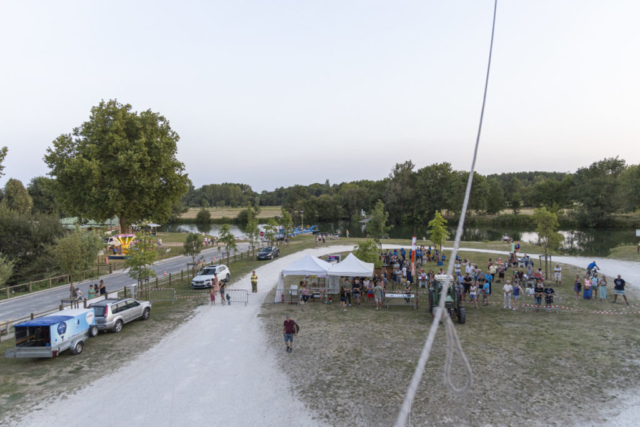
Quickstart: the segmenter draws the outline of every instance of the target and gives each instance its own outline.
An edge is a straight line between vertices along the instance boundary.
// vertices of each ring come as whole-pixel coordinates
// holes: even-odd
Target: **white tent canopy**
[[[275,302],[281,302],[284,291],[284,277],[288,275],[299,275],[310,276],[314,275],[318,276],[322,275],[326,275],[328,270],[332,267],[332,264],[318,258],[314,257],[307,253],[304,257],[282,270],[276,292]]]
[[[362,277],[371,277],[374,273],[374,264],[363,262],[351,253],[344,260],[337,264],[333,265],[327,274],[330,276],[339,276]]]

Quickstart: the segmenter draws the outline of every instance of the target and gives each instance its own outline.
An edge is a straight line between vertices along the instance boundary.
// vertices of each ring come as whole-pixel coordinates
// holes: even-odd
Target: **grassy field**
[[[640,365],[636,362],[640,336],[636,315],[598,315],[588,311],[530,312],[503,310],[501,284],[496,284],[490,299],[491,305],[477,309],[467,306],[467,324],[455,325],[474,372],[474,384],[470,393],[460,396],[449,391],[442,382],[445,347],[444,333],[440,330],[412,412],[412,425],[520,425],[524,424],[555,425],[597,423],[605,421],[595,409],[610,407],[620,392],[632,390],[640,379]],[[427,300],[421,298],[418,311],[404,305],[378,311],[364,302],[359,310],[352,307],[340,312],[338,304],[326,305],[315,302],[303,306],[271,304],[271,296],[266,298],[261,313],[283,368],[291,376],[297,395],[329,425],[393,425],[431,323]],[[558,295],[557,304],[584,310],[618,309],[624,314],[626,306],[576,299],[573,290],[573,277],[583,271],[564,264],[562,285],[554,288]],[[286,313],[302,326],[293,355],[284,353],[281,336],[282,322]],[[461,257],[467,257],[484,268],[490,255],[462,251]],[[455,381],[459,385],[464,382],[460,361],[456,357],[453,370]],[[531,298],[525,298],[524,302],[532,303]]]
[[[638,246],[620,246],[622,247],[613,248],[608,258],[630,261],[635,261],[640,262],[640,253],[638,253]]]
[[[225,217],[230,218],[235,218],[244,207],[234,208],[212,208],[206,208],[211,214],[211,219],[217,219]],[[279,216],[281,216],[281,206],[261,206],[261,213],[257,215],[257,218],[269,218]],[[181,219],[195,219],[200,208],[190,208],[187,212],[181,215]]]

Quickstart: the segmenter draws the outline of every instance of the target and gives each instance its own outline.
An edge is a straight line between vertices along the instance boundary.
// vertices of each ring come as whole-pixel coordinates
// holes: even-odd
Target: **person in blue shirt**
[[[486,273],[484,275],[487,285],[488,283],[489,289],[489,294],[491,294],[491,288],[493,276],[490,275],[492,274]]]
[[[406,252],[403,247],[402,249],[401,247],[401,255],[403,259],[406,259]]]
[[[599,268],[594,260],[593,262],[588,265],[587,268],[587,272],[590,276],[592,272],[594,270],[599,270]]]
[[[483,305],[489,305],[490,285],[490,283],[486,281],[482,288],[483,298]]]

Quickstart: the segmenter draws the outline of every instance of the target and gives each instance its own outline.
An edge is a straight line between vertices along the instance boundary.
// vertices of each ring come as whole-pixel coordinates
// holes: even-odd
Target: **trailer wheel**
[[[76,355],[78,355],[82,353],[84,345],[83,341],[79,341],[72,350],[72,353]]]
[[[459,309],[458,316],[458,320],[459,324],[465,324],[466,320],[466,311],[464,307],[460,307]]]
[[[90,337],[95,337],[97,336],[99,331],[98,330],[97,325],[96,327],[95,325],[90,327],[89,332]]]

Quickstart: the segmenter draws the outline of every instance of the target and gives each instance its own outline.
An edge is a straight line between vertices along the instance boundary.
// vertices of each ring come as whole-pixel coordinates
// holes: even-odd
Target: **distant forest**
[[[411,161],[395,164],[388,177],[378,181],[366,180],[333,184],[328,179],[323,183],[278,188],[272,191],[254,192],[249,185],[232,183],[208,184],[196,189],[192,184],[183,199],[184,206],[193,207],[213,207],[282,206],[296,217],[298,211],[303,210],[305,219],[312,221],[325,221],[351,218],[362,210],[369,212],[378,200],[382,200],[389,215],[390,223],[409,224],[430,220],[436,211],[447,211],[450,216],[459,215],[469,172],[453,170],[450,163],[439,163],[417,169]],[[628,165],[620,158],[609,158],[594,163],[573,173],[547,172],[523,172],[496,174],[485,176],[475,173],[469,209],[478,214],[495,215],[508,207],[515,215],[524,207],[545,207],[556,210],[570,208],[572,216],[583,226],[607,225],[614,213],[636,211],[640,206],[640,165]]]

